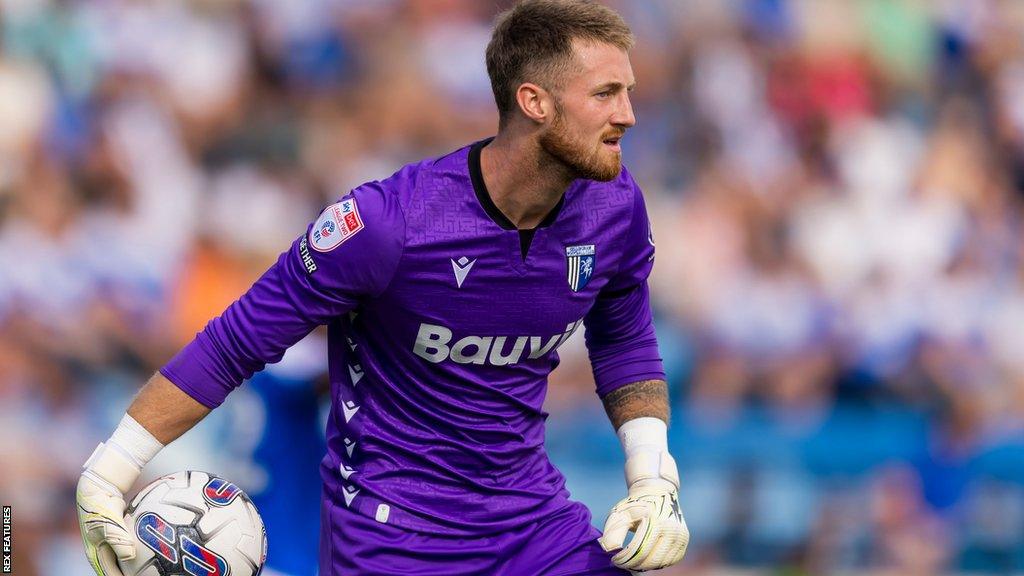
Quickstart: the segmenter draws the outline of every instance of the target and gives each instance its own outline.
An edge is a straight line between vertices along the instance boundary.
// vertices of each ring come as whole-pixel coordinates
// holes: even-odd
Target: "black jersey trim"
[[[527,229],[519,230],[519,235],[521,252],[521,256],[524,261],[528,252],[536,231],[536,228],[532,229]]]
[[[485,212],[492,220],[502,228],[508,230],[516,230],[515,226],[495,205],[486,187],[482,174],[480,157],[482,149],[494,139],[492,137],[479,141],[471,146],[468,157],[468,165],[473,188],[478,201]]]

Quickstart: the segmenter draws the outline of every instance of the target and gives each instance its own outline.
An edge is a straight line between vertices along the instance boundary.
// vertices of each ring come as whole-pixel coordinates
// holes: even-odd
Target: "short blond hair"
[[[560,74],[565,71],[573,52],[573,40],[579,40],[605,43],[627,50],[632,48],[634,40],[631,30],[619,14],[607,7],[588,0],[525,0],[498,15],[492,36],[486,51],[486,64],[499,114],[499,126],[504,126],[515,107],[515,92],[523,82],[533,82],[544,87],[552,87]]]

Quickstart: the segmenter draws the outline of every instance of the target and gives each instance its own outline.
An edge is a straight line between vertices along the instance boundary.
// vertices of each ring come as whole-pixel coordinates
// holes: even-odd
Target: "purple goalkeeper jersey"
[[[654,334],[646,280],[653,264],[654,246],[641,192],[625,168],[613,182],[574,181],[557,207],[533,233],[517,231],[490,200],[478,167],[482,141],[437,159],[408,165],[386,180],[364,184],[329,207],[260,279],[161,370],[162,374],[203,405],[216,408],[229,392],[317,326],[328,325],[332,408],[327,427],[328,450],[321,467],[325,500],[382,522],[430,534],[473,535],[496,533],[532,522],[569,505],[564,479],[544,452],[544,402],[548,375],[558,364],[557,348],[582,324],[600,396],[635,381],[665,378]]]

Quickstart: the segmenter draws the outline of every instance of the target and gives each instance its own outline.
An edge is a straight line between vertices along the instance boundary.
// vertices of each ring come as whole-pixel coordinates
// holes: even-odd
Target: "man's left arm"
[[[679,478],[676,464],[667,448],[667,424],[670,412],[666,380],[655,334],[647,281],[654,259],[654,243],[641,192],[636,187],[629,225],[623,236],[623,247],[617,272],[602,289],[584,320],[586,340],[598,393],[626,454],[625,471],[628,495],[612,509],[599,542],[606,551],[615,552],[611,559],[617,566],[634,571],[657,569],[676,563],[683,557],[689,541],[689,533],[681,514],[678,501]],[[623,170],[624,183],[635,187],[631,177]],[[625,544],[628,532],[635,533],[631,541]]]

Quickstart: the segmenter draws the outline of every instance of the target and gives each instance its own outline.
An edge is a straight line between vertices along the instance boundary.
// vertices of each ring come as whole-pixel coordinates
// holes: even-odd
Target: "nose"
[[[616,126],[627,128],[634,126],[636,123],[636,119],[632,107],[628,91],[622,91],[618,100],[618,104],[614,114],[611,119],[611,123]]]

